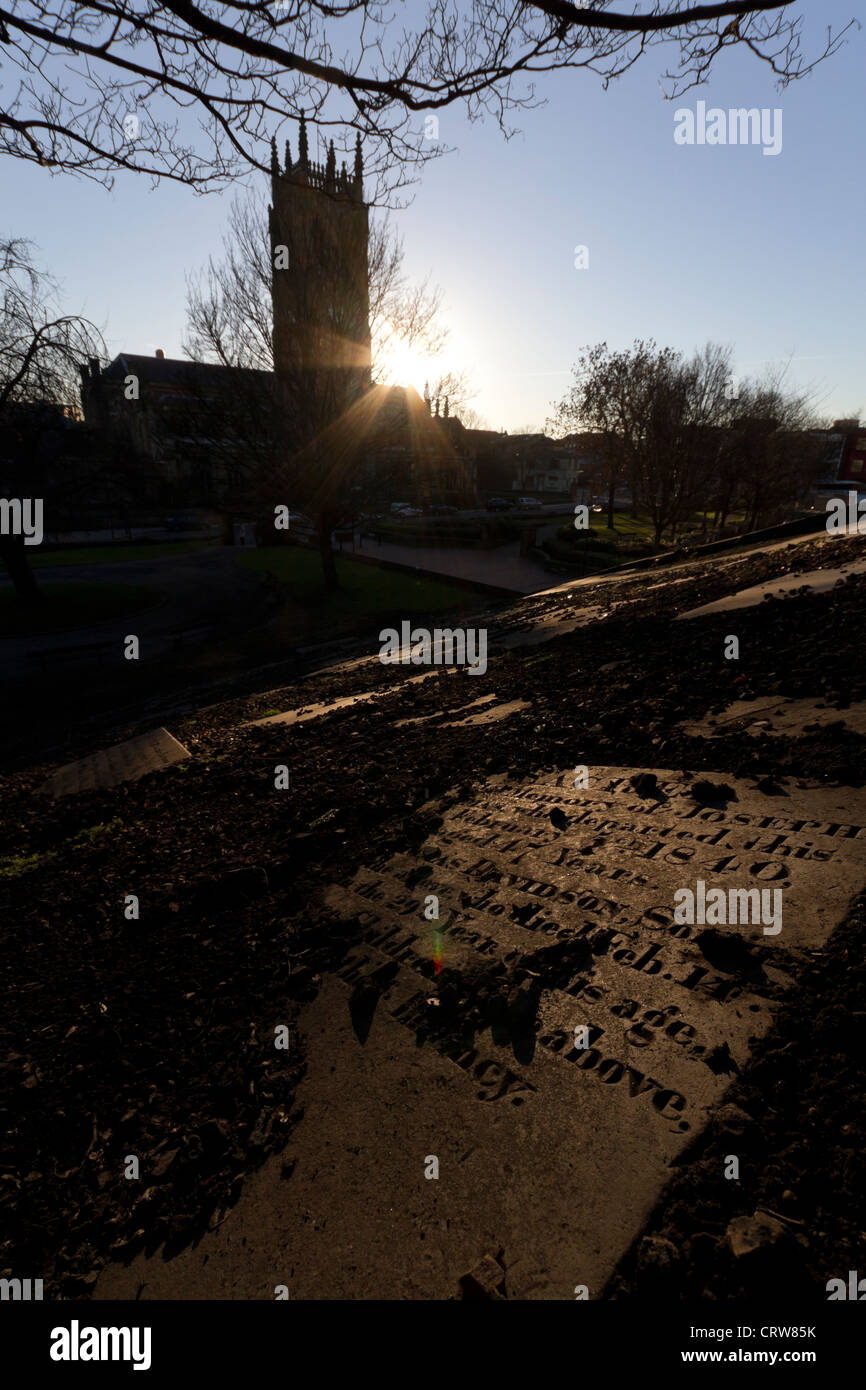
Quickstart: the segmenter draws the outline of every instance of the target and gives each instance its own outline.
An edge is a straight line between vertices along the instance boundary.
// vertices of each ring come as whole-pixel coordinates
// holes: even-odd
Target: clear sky
[[[520,133],[507,143],[493,123],[469,125],[458,108],[440,113],[440,137],[458,151],[428,166],[409,208],[395,216],[411,277],[431,276],[445,291],[445,317],[453,335],[446,365],[468,368],[478,393],[472,405],[496,428],[541,427],[565,389],[581,346],[604,339],[618,347],[644,336],[688,351],[710,339],[734,346],[736,371],[744,376],[791,358],[790,385],[814,389],[822,415],[866,414],[866,344],[863,301],[866,192],[863,151],[865,30],[852,30],[846,47],[805,79],[778,93],[770,69],[739,47],[727,53],[707,86],[667,103],[658,85],[665,50],[649,50],[634,70],[603,91],[599,78],[579,71],[539,80],[546,107],[519,114]],[[41,262],[64,283],[66,309],[85,314],[103,328],[110,349],[181,356],[186,275],[219,251],[231,194],[196,195],[186,189],[120,173],[113,190],[4,159],[0,232],[33,239]],[[676,109],[709,107],[782,109],[782,147],[778,155],[764,155],[760,145],[678,145],[674,140]],[[803,0],[806,52],[819,43],[828,22],[840,26],[857,13],[857,0]],[[423,386],[425,364],[406,364],[405,376]],[[575,247],[588,247],[588,269],[575,269]]]

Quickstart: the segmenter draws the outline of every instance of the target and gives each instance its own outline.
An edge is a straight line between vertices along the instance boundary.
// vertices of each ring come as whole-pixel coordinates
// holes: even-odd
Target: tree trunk
[[[616,481],[615,477],[610,480],[608,492],[608,526],[610,530],[615,530],[615,512],[614,508]]]
[[[0,539],[0,558],[5,564],[19,598],[24,602],[44,601],[45,596],[39,588],[29,564],[23,542],[17,537],[7,536]]]

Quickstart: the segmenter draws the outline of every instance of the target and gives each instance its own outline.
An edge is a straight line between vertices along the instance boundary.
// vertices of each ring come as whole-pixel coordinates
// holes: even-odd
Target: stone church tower
[[[273,274],[273,340],[275,369],[288,428],[302,445],[340,417],[371,384],[368,263],[368,206],[364,203],[362,153],[358,135],[352,175],[343,163],[338,172],[332,140],[324,166],[309,159],[306,125],[302,117],[298,160],[293,162],[287,140],[284,170],[280,170],[276,146],[272,141],[270,226]]]

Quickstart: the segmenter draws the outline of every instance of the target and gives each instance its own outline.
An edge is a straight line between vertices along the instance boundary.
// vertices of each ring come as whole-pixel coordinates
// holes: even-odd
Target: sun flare
[[[433,383],[442,370],[439,359],[424,356],[405,344],[398,342],[389,347],[383,358],[378,378],[383,384],[413,387],[423,397],[425,382]]]

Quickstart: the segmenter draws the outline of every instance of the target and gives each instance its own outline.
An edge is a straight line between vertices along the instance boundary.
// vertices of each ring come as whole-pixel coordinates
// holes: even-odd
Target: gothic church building
[[[286,144],[284,169],[280,170],[276,146],[272,145],[270,226],[273,273],[273,331],[274,367],[287,418],[316,433],[345,413],[371,385],[371,348],[368,273],[368,206],[364,203],[362,153],[358,135],[352,174],[343,163],[338,171],[332,140],[325,165],[310,161],[306,125],[301,121],[298,160],[293,163],[288,140]]]

